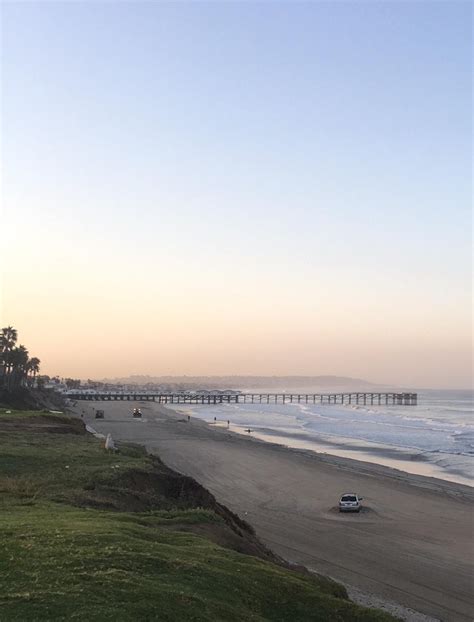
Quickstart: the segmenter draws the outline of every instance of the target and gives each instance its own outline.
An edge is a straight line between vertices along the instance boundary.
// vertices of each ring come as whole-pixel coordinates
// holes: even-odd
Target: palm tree
[[[3,351],[7,351],[12,350],[15,345],[17,341],[18,335],[17,330],[10,326],[2,328],[0,335],[0,349]]]
[[[11,372],[12,366],[11,358],[9,355],[15,346],[18,336],[17,330],[10,326],[2,328],[0,335],[0,366],[2,381],[4,385],[6,381],[5,377]]]
[[[34,384],[36,376],[40,368],[40,360],[36,357],[30,358],[27,348],[23,345],[17,346],[18,332],[11,326],[0,329],[0,389],[5,389],[8,391],[13,391],[28,383],[28,376],[32,377],[31,384]]]
[[[27,367],[29,359],[27,348],[23,345],[21,345],[8,352],[9,372],[7,381],[9,390],[13,390],[20,387],[27,373]]]
[[[40,359],[36,357],[32,357],[27,363],[26,369],[28,374],[29,372],[32,376],[32,385],[34,385],[35,381],[36,374],[39,372],[40,368]]]
[[[9,367],[10,369],[10,364],[11,352],[0,349],[0,386],[5,387],[7,383],[8,373]]]

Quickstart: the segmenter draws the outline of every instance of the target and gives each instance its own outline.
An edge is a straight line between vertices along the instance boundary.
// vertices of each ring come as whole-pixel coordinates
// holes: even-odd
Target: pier
[[[147,391],[107,392],[86,393],[69,391],[66,396],[72,400],[127,401],[151,401],[163,404],[223,404],[227,403],[256,404],[289,404],[293,403],[347,405],[384,405],[417,406],[417,393],[381,392],[356,392],[299,394],[287,393],[244,393],[240,392],[230,393],[199,392],[193,393],[163,393]]]

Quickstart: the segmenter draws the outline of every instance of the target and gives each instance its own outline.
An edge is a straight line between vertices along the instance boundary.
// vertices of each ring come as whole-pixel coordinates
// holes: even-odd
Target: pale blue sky
[[[302,295],[303,286],[332,297],[335,305],[348,304],[347,317],[338,314],[342,334],[352,321],[366,307],[356,297],[371,301],[374,315],[392,314],[378,329],[379,340],[394,332],[402,337],[407,323],[431,328],[425,339],[432,349],[441,338],[439,354],[469,338],[471,129],[471,4],[455,2],[211,3],[69,2],[5,3],[3,7],[3,137],[5,213],[12,227],[19,227],[28,248],[12,282],[24,282],[23,291],[28,290],[28,268],[41,256],[37,270],[70,298],[78,294],[64,282],[65,273],[78,282],[86,273],[102,296],[105,281],[122,276],[151,286],[147,304],[159,304],[164,287],[191,290],[203,323],[193,328],[203,332],[214,323],[199,292],[217,292],[225,298],[224,281],[266,295],[269,306],[245,296],[242,305],[255,304],[266,321],[283,286],[294,303],[282,331],[289,336],[301,317],[311,332],[311,320],[335,315],[312,296]],[[244,362],[230,363],[225,370],[218,356],[206,370],[176,362],[175,372],[245,372]],[[8,287],[5,296],[8,320],[26,299]],[[311,371],[313,363],[302,353],[303,369],[291,365],[287,372]],[[150,317],[142,323],[150,331],[156,330]],[[231,323],[222,327],[222,334],[237,327]],[[171,307],[183,301],[175,292]],[[366,326],[359,337],[363,341],[370,331]],[[433,351],[424,349],[418,364]]]

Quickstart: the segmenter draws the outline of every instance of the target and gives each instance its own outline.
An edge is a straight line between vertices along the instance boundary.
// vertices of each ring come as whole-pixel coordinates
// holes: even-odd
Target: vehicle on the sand
[[[104,419],[104,410],[96,410],[95,414],[95,418],[98,419]]]
[[[133,411],[133,417],[136,418],[141,418],[142,416],[141,410],[139,408],[135,408]]]
[[[344,493],[341,497],[339,503],[339,512],[355,512],[359,513],[362,507],[361,502],[364,498],[359,496],[355,493]]]

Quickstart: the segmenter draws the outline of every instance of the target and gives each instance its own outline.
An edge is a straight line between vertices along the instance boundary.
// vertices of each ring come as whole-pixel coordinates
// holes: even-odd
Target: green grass
[[[144,502],[145,488],[137,497],[131,496],[129,474],[160,473],[160,466],[138,448],[123,446],[117,454],[109,455],[93,437],[81,433],[77,423],[70,427],[70,418],[39,413],[14,413],[6,416],[0,412],[0,621],[73,620],[102,621],[263,621],[393,621],[389,615],[359,607],[342,598],[343,590],[332,582],[290,571],[278,565],[222,547],[199,535],[181,529],[194,526],[225,527],[222,518],[208,508],[190,507],[190,499],[167,498],[162,490],[150,491],[149,511],[129,512],[119,509],[131,499],[141,507]],[[102,499],[111,509],[97,509],[97,503]],[[88,495],[94,493],[91,505]]]

